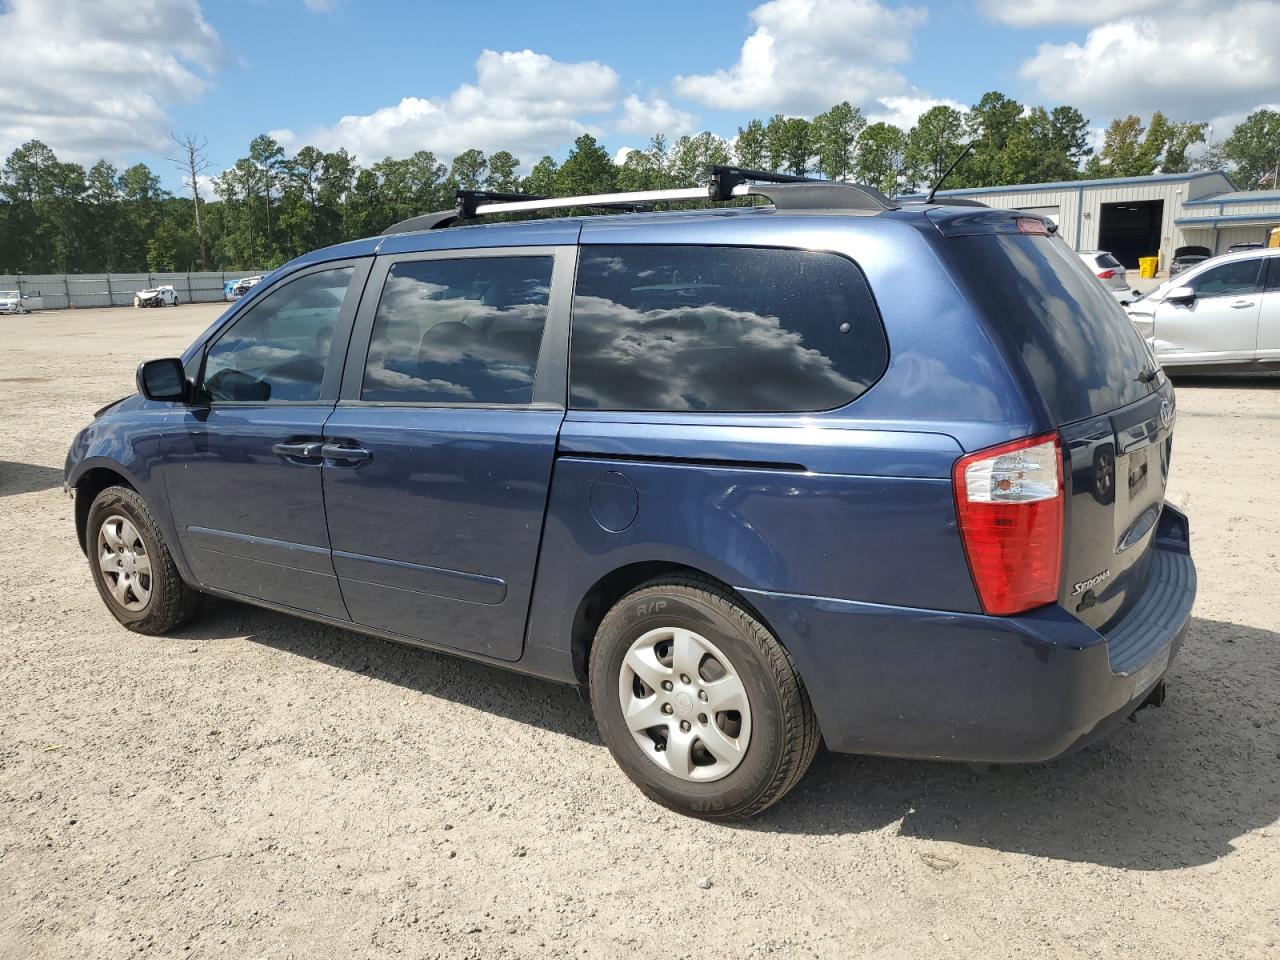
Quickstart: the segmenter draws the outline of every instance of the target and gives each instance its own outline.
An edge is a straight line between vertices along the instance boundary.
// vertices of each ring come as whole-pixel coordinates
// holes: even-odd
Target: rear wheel
[[[164,634],[188,621],[199,609],[201,596],[181,579],[171,554],[145,501],[132,489],[117,486],[105,489],[94,499],[89,511],[86,538],[91,569],[98,590],[109,610],[121,624],[136,632],[153,635]]]
[[[817,723],[803,685],[784,649],[759,621],[716,584],[696,577],[658,580],[626,596],[603,619],[591,652],[590,687],[593,709],[606,744],[623,770],[648,797],[678,812],[710,819],[740,819],[759,813],[787,793],[807,770],[818,745]]]

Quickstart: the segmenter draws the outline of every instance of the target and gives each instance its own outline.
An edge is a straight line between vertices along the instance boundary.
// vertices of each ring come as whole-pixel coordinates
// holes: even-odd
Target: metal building
[[[1233,242],[1266,241],[1269,229],[1280,225],[1280,191],[1239,191],[1221,170],[1125,178],[974,188],[938,191],[938,197],[972,198],[990,206],[1034,211],[1056,220],[1062,236],[1077,250],[1108,250],[1127,267],[1137,267],[1137,257],[1159,255],[1161,271],[1178,247],[1193,245],[1206,247],[1214,254],[1224,252]]]

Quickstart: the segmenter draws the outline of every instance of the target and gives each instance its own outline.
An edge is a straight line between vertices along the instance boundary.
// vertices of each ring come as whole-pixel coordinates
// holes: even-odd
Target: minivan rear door
[[[404,637],[507,660],[520,657],[558,434],[564,415],[569,301],[576,247],[536,246],[379,256],[376,261],[356,320],[338,404],[325,426],[324,501],[334,566],[352,621]]]
[[[1062,575],[1059,603],[1089,625],[1100,629],[1125,611],[1147,583],[1148,552],[1163,503],[1174,422],[1173,391],[1125,313],[1060,237],[989,232],[951,237],[941,245],[958,279],[978,306],[1013,366],[1021,369],[1032,400],[1042,406],[1043,426],[1058,428],[1063,448],[1066,491]]]

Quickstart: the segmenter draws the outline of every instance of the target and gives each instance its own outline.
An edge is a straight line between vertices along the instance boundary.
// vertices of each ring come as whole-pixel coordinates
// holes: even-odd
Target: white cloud
[[[927,10],[918,7],[886,8],[874,0],[771,0],[750,11],[757,28],[744,42],[738,60],[732,67],[707,74],[675,77],[673,85],[677,93],[718,109],[764,109],[812,115],[844,99],[862,106],[883,96],[909,92],[907,82],[898,71],[885,65],[907,60],[913,31],[927,20]]]
[[[983,0],[982,7],[989,18],[1008,25],[1018,27],[1040,26],[1054,24],[1095,24],[1129,15],[1166,9],[1178,0],[1016,0]]]
[[[1018,71],[1047,99],[1113,115],[1132,112],[1147,115],[1157,109],[1176,119],[1195,119],[1249,108],[1263,99],[1273,99],[1280,70],[1280,5],[1270,0],[1239,0],[1207,6],[1194,0],[1185,0],[1157,16],[1126,18],[1096,26],[1081,43],[1042,44]]]
[[[309,143],[325,149],[346,148],[366,163],[388,156],[406,156],[418,150],[430,150],[447,159],[472,146],[487,152],[506,148],[527,162],[532,155],[553,151],[585,132],[599,132],[579,117],[611,110],[619,77],[612,68],[596,62],[562,63],[527,49],[515,52],[483,51],[476,63],[477,83],[461,85],[445,97],[427,98],[411,96],[369,114],[345,116],[332,125],[300,135],[290,130],[273,131],[278,141],[293,146]]]
[[[694,131],[694,119],[691,114],[673,107],[667,100],[654,96],[646,101],[633,94],[627,96],[623,103],[623,115],[614,125],[617,130],[626,133],[651,135],[660,132],[670,137],[676,137]]]
[[[172,104],[194,100],[205,91],[206,77],[223,58],[219,36],[203,17],[196,0],[12,0],[0,4],[0,34],[5,44],[0,60],[0,155],[33,138],[46,142],[63,159],[90,163],[102,156],[118,160],[140,150],[163,152],[170,123],[166,109]]]
[[[895,125],[906,131],[913,127],[923,113],[936,106],[949,106],[963,113],[968,112],[968,106],[952,99],[944,98],[940,99],[917,95],[882,97],[878,102],[878,108],[869,108],[867,118],[870,123],[885,122]]]
[[[336,4],[336,0],[303,0],[304,5],[312,12],[319,13],[325,13],[332,12],[335,8]]]

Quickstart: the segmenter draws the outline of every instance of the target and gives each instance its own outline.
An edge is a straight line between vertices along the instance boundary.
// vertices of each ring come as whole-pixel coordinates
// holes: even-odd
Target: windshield
[[[19,292],[15,290],[0,290],[0,298],[7,299],[15,299],[19,297]]]

